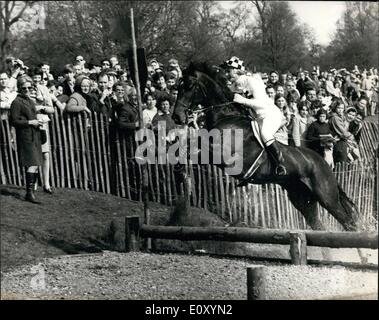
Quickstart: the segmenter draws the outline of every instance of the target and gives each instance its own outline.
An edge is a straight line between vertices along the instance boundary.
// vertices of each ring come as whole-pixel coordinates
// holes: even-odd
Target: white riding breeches
[[[262,141],[265,145],[266,146],[270,145],[275,139],[274,135],[279,129],[282,125],[284,116],[281,111],[277,108],[278,109],[271,109],[269,113],[265,116],[267,117],[257,119],[260,129],[260,133]]]
[[[274,142],[275,134],[283,124],[284,116],[280,110],[266,94],[264,82],[259,75],[250,76],[242,75],[235,81],[235,87],[238,91],[242,90],[248,92],[253,98],[246,98],[236,93],[233,101],[252,108],[257,116],[257,121],[260,129],[261,141],[267,146]]]

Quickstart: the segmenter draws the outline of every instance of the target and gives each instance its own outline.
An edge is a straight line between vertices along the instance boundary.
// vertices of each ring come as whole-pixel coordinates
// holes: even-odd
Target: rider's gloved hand
[[[234,96],[234,92],[231,90],[225,90],[224,93],[226,97],[228,100],[229,101],[233,101]]]
[[[241,95],[237,93],[234,94],[233,102],[240,103],[238,104],[243,104],[246,98]]]

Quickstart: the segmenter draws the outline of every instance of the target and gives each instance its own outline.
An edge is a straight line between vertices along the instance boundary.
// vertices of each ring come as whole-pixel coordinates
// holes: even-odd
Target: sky
[[[341,17],[345,7],[344,1],[288,1],[291,7],[298,16],[300,21],[309,25],[313,29],[317,41],[322,45],[327,45],[331,41],[333,33],[336,29],[336,22]],[[219,1],[224,8],[229,8],[233,6],[233,1]]]

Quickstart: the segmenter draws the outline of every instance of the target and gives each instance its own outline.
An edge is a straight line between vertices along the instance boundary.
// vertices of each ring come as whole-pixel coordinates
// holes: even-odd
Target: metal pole
[[[135,75],[135,79],[136,83],[135,84],[137,93],[138,103],[138,107],[140,119],[139,120],[140,128],[144,128],[143,120],[142,115],[142,103],[140,87],[139,76],[138,64],[137,55],[137,48],[135,34],[134,19],[133,8],[130,9],[131,21],[131,26],[132,44],[133,56],[133,60]]]
[[[132,46],[133,54],[133,61],[135,73],[135,85],[137,93],[138,104],[139,116],[139,127],[144,130],[145,128],[143,121],[143,115],[141,94],[139,78],[138,64],[137,59],[137,48],[135,34],[134,21],[134,17],[133,8],[130,9],[131,23]],[[148,186],[149,182],[148,180],[147,163],[142,165],[142,173],[143,185],[142,194],[144,206],[144,216],[145,224],[150,224],[150,213],[148,199]],[[149,237],[146,242],[146,246],[149,251],[151,248],[151,240]]]

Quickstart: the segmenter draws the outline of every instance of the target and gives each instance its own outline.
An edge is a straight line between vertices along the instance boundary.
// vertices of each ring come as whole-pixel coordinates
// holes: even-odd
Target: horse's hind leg
[[[282,186],[287,190],[288,196],[291,202],[295,207],[298,210],[303,214],[308,225],[314,230],[326,230],[318,215],[317,202],[307,186],[300,182],[296,184],[292,182],[290,186]],[[329,248],[324,248],[320,248],[322,256],[324,260],[330,260],[332,259]]]
[[[295,207],[298,210],[302,213],[308,225],[314,230],[325,230],[325,228],[318,216],[317,207],[317,202],[307,186],[301,182],[290,182],[292,183],[282,186],[287,190],[288,196],[291,202]]]
[[[348,218],[345,210],[337,198],[333,196],[330,197],[329,201],[324,198],[329,196],[327,196],[323,195],[323,199],[319,200],[321,206],[325,208],[343,227],[346,231],[356,231],[356,224],[353,220]]]
[[[346,231],[357,231],[357,222],[354,213],[355,208],[351,205],[345,208],[342,204],[343,200],[348,206],[347,199],[346,195],[340,194],[338,198],[337,193],[329,192],[323,192],[319,199],[320,204],[343,226]],[[367,263],[368,259],[366,255],[361,248],[357,248],[357,252],[362,264]],[[315,191],[317,195],[317,188]],[[344,197],[342,200],[339,198]]]
[[[350,203],[350,201],[344,193],[338,189],[338,185],[334,192],[329,189],[321,190],[321,188],[316,185],[314,190],[316,195],[318,196],[319,202],[344,228],[347,231],[357,231],[357,220],[358,216],[354,204]],[[357,248],[357,252],[362,264],[366,264],[368,259],[366,254],[359,248]],[[342,204],[345,203],[345,206]]]
[[[312,186],[313,188],[314,194],[321,206],[325,208],[344,228],[347,231],[356,231],[357,227],[357,220],[356,222],[357,215],[354,206],[343,192],[339,190],[338,186],[335,181],[329,180],[322,181],[322,179],[314,179]]]

